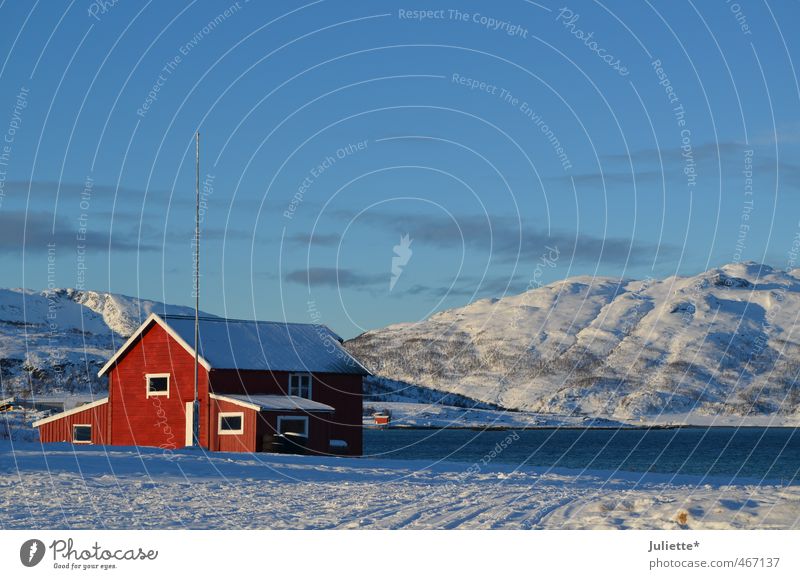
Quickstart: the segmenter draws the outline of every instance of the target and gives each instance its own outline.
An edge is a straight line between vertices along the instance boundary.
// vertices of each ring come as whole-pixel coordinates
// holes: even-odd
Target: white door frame
[[[192,446],[194,442],[193,439],[193,410],[194,402],[185,402],[185,414],[186,418],[185,427],[185,446]]]

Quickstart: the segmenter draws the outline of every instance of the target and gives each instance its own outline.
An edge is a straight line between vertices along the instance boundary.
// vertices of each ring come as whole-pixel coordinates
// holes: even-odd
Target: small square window
[[[311,374],[289,374],[289,396],[296,396],[308,399],[312,399],[311,391],[312,379]]]
[[[218,434],[243,434],[243,413],[219,413],[218,418]]]
[[[147,390],[147,397],[154,396],[169,396],[169,374],[146,374]]]
[[[92,425],[73,425],[73,443],[92,443]]]

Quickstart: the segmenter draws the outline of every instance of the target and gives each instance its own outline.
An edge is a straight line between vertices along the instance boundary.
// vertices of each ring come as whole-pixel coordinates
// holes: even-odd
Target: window
[[[92,426],[85,424],[74,424],[73,427],[73,435],[72,439],[73,443],[92,443]]]
[[[308,399],[311,399],[311,387],[312,379],[311,374],[289,374],[289,396],[296,396]]]
[[[146,374],[147,393],[147,397],[156,396],[169,396],[169,374]]]
[[[278,416],[277,423],[278,433],[284,435],[286,434],[300,436],[308,438],[308,417],[284,416]]]
[[[222,435],[237,434],[243,434],[243,412],[221,412],[218,416],[218,434]]]

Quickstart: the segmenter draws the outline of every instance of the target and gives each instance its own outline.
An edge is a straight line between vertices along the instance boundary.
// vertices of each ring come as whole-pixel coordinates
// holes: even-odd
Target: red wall
[[[256,452],[256,433],[257,429],[256,422],[257,412],[253,409],[225,401],[211,400],[211,417],[212,435],[209,450],[213,451]],[[243,412],[243,435],[233,435],[229,434],[223,435],[218,435],[218,412]]]
[[[363,379],[362,375],[314,374],[312,385],[313,400],[335,407],[336,411],[332,416],[326,415],[329,425],[330,439],[338,439],[347,441],[348,447],[346,454],[353,455],[363,455],[362,399],[362,383]]]
[[[329,421],[330,413],[317,413],[311,414],[302,412],[282,411],[262,411],[258,414],[257,423],[257,436],[256,441],[257,451],[263,451],[262,444],[264,434],[273,434],[277,432],[277,418],[280,416],[289,416],[308,417],[309,421],[309,428],[308,451],[313,453],[326,454],[328,453],[330,435],[329,430]]]
[[[157,323],[153,323],[108,372],[111,413],[111,444],[149,446],[173,449],[185,446],[185,430],[186,424],[185,403],[194,400],[194,357],[179,344]],[[200,440],[204,445],[208,445],[208,415],[207,394],[208,372],[200,365],[198,380],[200,407]],[[147,396],[145,375],[152,373],[170,373],[169,396]]]
[[[38,426],[41,442],[72,442],[72,427],[76,424],[92,424],[92,444],[105,444],[108,436],[109,403],[105,403]]]
[[[336,408],[336,413],[318,414],[310,420],[321,420],[327,423],[329,438],[344,440],[348,443],[347,455],[361,455],[363,451],[362,424],[362,375],[318,373],[312,376],[312,399]],[[288,394],[288,372],[275,372],[220,370],[212,370],[210,378],[212,391],[219,394]],[[327,452],[327,440],[320,446],[315,446],[320,452]],[[309,428],[315,431],[310,423]]]
[[[212,369],[210,378],[212,391],[219,394],[288,394],[288,373],[284,372],[257,371],[247,370],[226,370]]]
[[[308,447],[309,451],[319,453],[327,453],[329,437],[328,413],[308,414],[302,412],[282,411],[258,411],[230,402],[211,399],[211,442],[209,450],[216,451],[245,452],[262,452],[262,442],[264,434],[277,432],[277,416],[301,416],[309,418],[309,436]],[[243,435],[219,435],[218,430],[218,416],[220,412],[243,412]]]

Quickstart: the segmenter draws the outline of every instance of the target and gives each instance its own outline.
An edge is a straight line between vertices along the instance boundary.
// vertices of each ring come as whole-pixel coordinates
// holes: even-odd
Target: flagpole
[[[198,130],[196,133],[196,200],[195,223],[194,272],[195,276],[194,281],[195,305],[194,340],[194,388],[193,411],[193,420],[192,429],[194,446],[200,446],[199,420],[200,407],[198,395],[199,367],[199,280],[200,223],[199,216],[200,194],[200,179],[199,158],[200,136]]]

